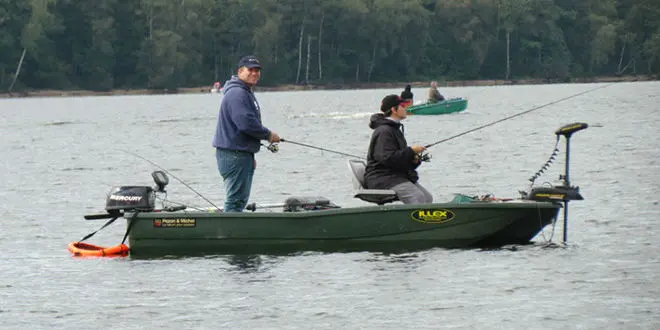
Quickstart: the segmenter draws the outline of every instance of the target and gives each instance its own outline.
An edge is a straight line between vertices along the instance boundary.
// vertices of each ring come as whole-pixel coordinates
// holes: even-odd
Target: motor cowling
[[[153,211],[155,207],[155,193],[152,187],[144,186],[122,186],[118,187],[114,187],[108,194],[105,208],[108,213],[113,214],[124,212],[142,211],[143,212]]]

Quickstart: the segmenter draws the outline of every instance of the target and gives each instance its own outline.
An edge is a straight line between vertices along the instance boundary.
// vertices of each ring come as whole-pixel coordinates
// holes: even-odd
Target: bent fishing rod
[[[185,182],[176,176],[166,169],[160,166],[154,162],[144,157],[132,152],[126,150],[120,149],[119,150],[127,153],[144,160],[162,170],[170,176],[172,177],[181,183],[204,200],[217,209],[220,209],[215,204],[198,192]]]
[[[444,139],[435,142],[424,146],[427,149],[436,145],[479,130],[496,124],[546,107],[551,105],[556,104],[575,97],[589,93],[593,91],[611,86],[613,84],[609,84],[597,87],[575,94],[550,102],[516,114],[491,122],[469,130]],[[360,157],[355,155],[328,149],[307,144],[289,140],[282,139],[279,141],[298,145],[301,146],[328,152],[358,159],[364,159],[364,157]],[[271,144],[268,146],[264,145],[270,151],[274,153],[279,150],[276,144]],[[427,153],[420,156],[423,161],[429,161],[431,156]]]
[[[472,129],[441,140],[435,142],[424,146],[425,148],[429,148],[436,145],[453,139],[467,134],[493,125],[525,114],[551,105],[556,104],[569,99],[582,95],[586,94],[593,91],[611,86],[613,84],[608,84],[608,85],[596,87],[561,99],[550,102],[516,114],[494,121]]]

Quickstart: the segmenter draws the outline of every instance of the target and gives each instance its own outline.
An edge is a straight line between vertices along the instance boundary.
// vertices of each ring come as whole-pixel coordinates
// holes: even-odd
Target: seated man
[[[431,85],[431,86],[429,90],[429,95],[428,102],[431,103],[436,103],[445,100],[444,96],[442,96],[439,92],[437,88],[437,82],[432,80]]]
[[[380,109],[382,113],[377,113],[371,116],[369,127],[374,130],[371,138],[367,156],[367,163],[365,171],[365,184],[367,189],[390,189],[395,191],[399,200],[406,204],[412,204],[431,203],[433,199],[431,194],[417,182],[419,178],[416,169],[421,164],[420,155],[426,148],[419,145],[408,146],[404,136],[401,121],[406,118],[406,109],[409,104],[398,95],[388,95],[382,100]]]

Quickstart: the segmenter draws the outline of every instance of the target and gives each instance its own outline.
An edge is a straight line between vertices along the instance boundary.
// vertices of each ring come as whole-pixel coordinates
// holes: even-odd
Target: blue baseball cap
[[[252,55],[248,55],[243,57],[239,60],[238,67],[238,68],[242,67],[253,68],[261,68],[260,62],[256,56]]]

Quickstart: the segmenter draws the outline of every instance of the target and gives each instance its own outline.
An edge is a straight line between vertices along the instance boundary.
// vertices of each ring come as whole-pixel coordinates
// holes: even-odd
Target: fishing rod
[[[533,108],[483,125],[455,135],[435,142],[424,146],[426,149],[436,145],[456,138],[467,134],[496,124],[525,114],[573,98],[593,91],[611,86],[613,84],[608,84],[606,85],[597,87],[557,100]],[[298,145],[319,150],[333,153],[358,159],[363,159],[363,157],[319,147],[290,140],[281,139],[280,141]],[[269,151],[276,152],[279,150],[276,144],[270,144],[272,145],[266,146]],[[431,156],[428,153],[420,155],[422,161],[430,161]]]
[[[364,158],[354,155],[336,151],[323,148],[305,144],[288,140],[281,139],[281,142],[286,142],[303,146],[315,149],[326,151],[337,154],[346,156],[357,159],[364,159]],[[270,151],[274,153],[278,152],[279,148],[276,144],[271,144],[267,146],[262,143],[261,145],[266,147]],[[429,162],[431,158],[431,155],[427,153],[422,153],[424,154],[419,154],[420,160],[425,162]]]
[[[154,162],[150,160],[135,153],[126,150],[120,149],[119,150],[127,153],[142,159],[148,162],[162,170],[170,176],[174,178],[207,202],[211,205],[217,209],[219,209],[215,204],[198,192],[189,185],[166,169],[160,166]]]
[[[311,145],[293,141],[290,140],[280,139],[281,142],[285,142],[293,144],[310,148],[337,154],[354,158],[359,159],[364,159],[364,157],[362,157],[342,152],[332,150]]]
[[[510,116],[503,118],[469,130],[461,133],[438,141],[427,145],[426,144],[425,148],[429,148],[436,145],[470,133],[504,121],[510,119],[520,116],[525,114],[548,106],[585,94],[596,90],[605,88],[610,86],[613,84],[607,84],[607,85],[594,88],[551,102],[533,108]]]

